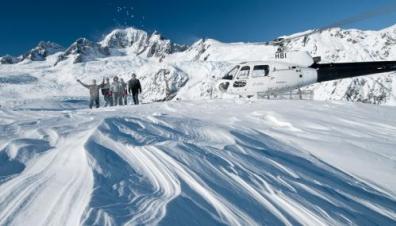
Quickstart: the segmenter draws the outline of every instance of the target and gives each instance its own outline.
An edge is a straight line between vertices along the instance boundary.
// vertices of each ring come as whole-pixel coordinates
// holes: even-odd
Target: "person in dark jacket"
[[[130,95],[131,93],[133,101],[135,105],[137,105],[139,104],[139,100],[138,95],[142,92],[141,85],[139,79],[136,78],[136,74],[133,73],[131,76],[132,78],[129,80],[128,85],[128,90]]]
[[[99,108],[100,103],[99,102],[99,90],[102,86],[102,84],[97,86],[95,78],[93,81],[92,79],[92,84],[88,85],[82,82],[80,81],[82,80],[77,79],[77,83],[78,81],[80,84],[88,89],[89,89],[90,95],[90,99],[89,106],[92,110],[92,108],[95,103],[96,108]]]
[[[110,90],[110,79],[108,78],[104,78],[102,83],[102,87],[101,92],[102,90],[102,94],[104,97],[105,103],[104,107],[111,106],[113,105],[112,100],[112,94]]]

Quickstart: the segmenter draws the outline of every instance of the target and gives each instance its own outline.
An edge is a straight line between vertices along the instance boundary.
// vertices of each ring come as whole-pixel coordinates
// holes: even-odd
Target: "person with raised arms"
[[[91,110],[93,106],[95,103],[96,108],[98,108],[100,107],[99,96],[99,90],[103,85],[104,84],[98,85],[97,84],[95,79],[92,80],[92,84],[88,84],[90,85],[84,83],[79,79],[77,79],[77,82],[88,89],[89,89],[90,97],[89,106]]]

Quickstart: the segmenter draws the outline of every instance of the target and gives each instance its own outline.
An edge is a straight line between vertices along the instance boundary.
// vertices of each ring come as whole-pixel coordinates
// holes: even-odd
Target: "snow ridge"
[[[165,104],[150,106],[137,110],[133,108],[105,109],[92,113],[86,110],[66,112],[48,111],[44,119],[34,111],[0,111],[1,117],[9,122],[2,126],[0,161],[3,168],[0,180],[0,224],[18,225],[27,222],[37,225],[157,225],[281,225],[320,225],[369,224],[392,225],[396,220],[394,189],[388,190],[371,182],[346,173],[315,156],[283,142],[277,137],[280,133],[289,136],[298,131],[304,136],[316,138],[313,134],[325,131],[323,127],[315,127],[311,124],[304,128],[286,121],[281,116],[265,111],[269,106],[252,111],[252,105],[243,104],[224,114],[222,106],[229,103],[216,102],[211,108],[209,104]],[[347,106],[334,113],[344,115],[345,120],[356,119],[351,115],[347,116],[344,111],[357,111]],[[239,112],[246,117],[239,117],[244,123],[235,120],[233,110],[246,108]],[[274,104],[268,103],[281,114],[289,111]],[[304,105],[298,111],[310,111],[314,106]],[[316,106],[317,111],[329,110],[326,106]],[[264,132],[262,125],[269,125],[273,128]],[[378,123],[372,130],[383,128]],[[315,115],[310,122],[318,122]],[[362,117],[369,113],[363,109]],[[215,117],[222,111],[222,118]],[[308,128],[314,128],[311,134]]]

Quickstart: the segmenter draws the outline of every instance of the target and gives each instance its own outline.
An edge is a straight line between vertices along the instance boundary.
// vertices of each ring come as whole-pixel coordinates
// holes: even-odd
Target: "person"
[[[110,87],[110,90],[112,94],[113,104],[113,106],[122,105],[121,94],[122,96],[122,88],[121,84],[118,80],[118,78],[116,75],[113,79],[113,82]]]
[[[138,95],[142,92],[141,85],[139,79],[136,78],[136,74],[134,73],[132,73],[131,78],[128,83],[128,90],[130,95],[131,93],[133,101],[135,105],[137,105],[139,104],[139,100]]]
[[[102,94],[104,97],[105,103],[104,107],[112,106],[113,105],[112,100],[112,95],[110,89],[110,79],[108,78],[103,78],[102,87],[101,92],[102,90]]]
[[[122,93],[121,102],[123,102],[124,105],[127,105],[127,98],[128,96],[127,85],[123,79],[122,77],[120,81],[122,89]]]
[[[102,85],[97,85],[95,79],[92,80],[92,84],[88,85],[82,82],[81,80],[77,79],[77,83],[78,82],[83,86],[89,89],[90,97],[90,99],[89,106],[91,110],[93,106],[95,103],[96,108],[99,108],[100,105],[99,100],[99,89],[100,89]]]

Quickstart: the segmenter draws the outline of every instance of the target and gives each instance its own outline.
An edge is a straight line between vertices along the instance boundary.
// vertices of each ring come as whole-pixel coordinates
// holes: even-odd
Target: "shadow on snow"
[[[276,196],[292,200],[316,215],[330,222],[349,224],[352,222],[358,225],[386,225],[395,224],[394,220],[385,213],[368,207],[367,203],[374,207],[392,212],[396,204],[395,200],[329,165],[263,133],[252,130],[229,129],[229,135],[235,142],[221,146],[205,141],[203,137],[196,136],[201,128],[214,126],[198,120],[188,120],[166,116],[157,116],[155,121],[132,118],[106,118],[97,132],[124,146],[155,147],[188,170],[194,178],[204,184],[208,190],[212,191],[235,207],[240,209],[259,224],[277,225],[283,224],[280,218],[254,197],[247,187],[234,179],[239,178],[277,209],[290,223],[297,225],[301,223],[296,215],[271,197]],[[155,190],[153,185],[131,165],[109,147],[102,144],[94,135],[86,144],[86,148],[91,157],[92,166],[94,170],[95,186],[91,201],[84,224],[89,225],[102,225],[109,221],[117,225],[125,223],[136,214],[150,207],[140,206],[139,198],[150,196],[157,197],[161,191]],[[213,225],[226,224],[205,197],[192,188],[175,173],[180,182],[181,194],[168,203],[165,216],[160,221],[160,225],[196,225],[209,224]],[[188,123],[180,131],[180,123]]]

